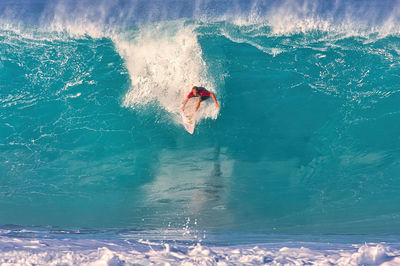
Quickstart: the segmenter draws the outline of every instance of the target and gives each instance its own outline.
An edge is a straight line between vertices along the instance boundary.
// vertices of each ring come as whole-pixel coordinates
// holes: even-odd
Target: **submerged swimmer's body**
[[[199,108],[201,102],[210,98],[211,97],[215,103],[216,107],[219,108],[219,105],[214,94],[205,89],[206,88],[194,86],[192,89],[192,90],[187,96],[183,103],[182,109],[182,113],[183,112],[187,103],[190,98],[195,97],[199,97],[198,101],[197,101],[195,109],[193,113],[189,117],[191,118],[194,114]]]

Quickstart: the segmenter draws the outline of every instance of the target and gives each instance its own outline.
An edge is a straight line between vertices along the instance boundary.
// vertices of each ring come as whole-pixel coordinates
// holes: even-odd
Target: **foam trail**
[[[207,72],[207,67],[202,57],[202,51],[195,34],[193,25],[184,26],[182,22],[171,22],[141,29],[137,32],[137,36],[132,40],[125,40],[118,37],[114,41],[118,51],[125,60],[131,78],[132,86],[130,90],[126,95],[124,101],[124,105],[131,107],[142,106],[156,101],[165,111],[176,114],[179,113],[183,99],[190,90],[192,86],[196,85],[205,87],[211,91],[215,91],[214,82]],[[216,118],[218,111],[213,105],[206,103],[199,111],[201,117],[209,117]]]

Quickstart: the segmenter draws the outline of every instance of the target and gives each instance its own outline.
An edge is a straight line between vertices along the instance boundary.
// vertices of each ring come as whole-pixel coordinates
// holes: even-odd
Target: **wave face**
[[[196,230],[200,232],[227,232],[273,234],[397,234],[400,223],[399,216],[400,126],[400,36],[398,32],[396,1],[371,1],[361,7],[359,0],[349,4],[345,1],[326,2],[200,1],[172,5],[170,1],[121,1],[118,5],[104,1],[6,1],[1,4],[0,52],[0,224],[51,226],[59,228],[126,229],[150,230],[163,229]],[[182,101],[193,85],[203,86],[215,93],[222,106],[218,110],[210,101],[202,103],[199,112],[199,122],[192,137],[180,125],[179,113]]]

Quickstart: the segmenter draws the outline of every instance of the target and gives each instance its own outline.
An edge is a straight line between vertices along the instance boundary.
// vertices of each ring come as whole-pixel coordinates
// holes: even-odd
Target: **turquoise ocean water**
[[[283,242],[282,247],[299,247],[304,242],[338,242],[347,244],[389,242],[398,244],[400,223],[400,110],[400,35],[396,1],[370,2],[236,1],[152,1],[88,2],[5,1],[0,7],[3,16],[0,26],[0,200],[1,249],[9,251],[6,240],[19,237],[42,241],[57,241],[83,233],[85,239],[109,239],[113,243],[123,238],[153,240],[152,245],[181,240],[226,245]],[[222,107],[218,111],[211,101],[200,106],[198,124],[193,135],[188,134],[181,124],[179,113],[182,101],[193,85],[203,86],[215,93]],[[127,247],[122,245],[107,263],[130,262],[121,258]],[[373,246],[384,254],[372,263],[390,258],[388,249],[400,250],[394,246]],[[265,255],[270,246],[265,246],[261,263],[275,263],[280,254]],[[28,254],[14,254],[14,258],[25,258],[33,255],[27,246],[19,248]],[[213,262],[217,256],[206,252],[197,246],[197,252]],[[146,253],[146,242],[134,245],[140,254]],[[191,243],[176,250],[188,256]],[[313,251],[307,257],[314,258],[320,254]],[[105,246],[96,242],[92,249]],[[338,244],[333,249],[344,248]],[[364,254],[360,247],[357,254]]]

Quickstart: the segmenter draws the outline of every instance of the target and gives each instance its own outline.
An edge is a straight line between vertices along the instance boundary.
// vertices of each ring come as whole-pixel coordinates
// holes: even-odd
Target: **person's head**
[[[197,94],[198,90],[196,86],[195,85],[192,89],[193,94],[196,96],[197,96]]]

